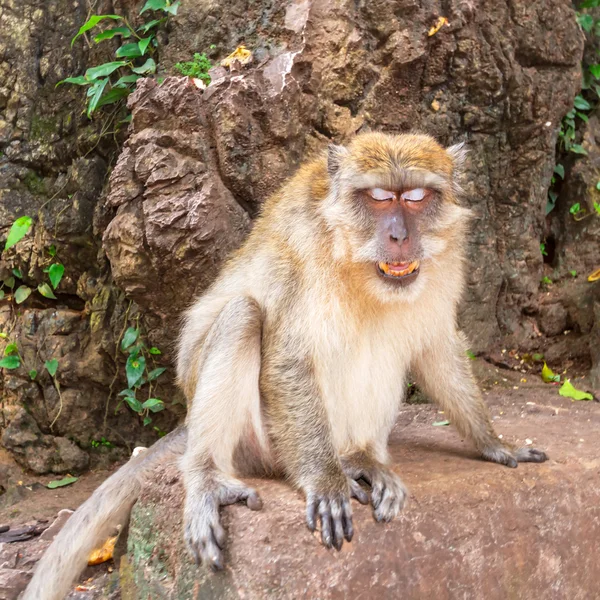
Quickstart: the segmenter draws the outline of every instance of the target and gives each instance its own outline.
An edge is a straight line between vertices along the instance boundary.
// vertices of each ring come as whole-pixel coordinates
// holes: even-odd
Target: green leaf
[[[35,379],[37,376],[37,370],[33,369],[31,370],[30,370],[28,374],[29,374],[31,380],[35,380]]]
[[[52,360],[45,361],[44,365],[49,374],[53,377],[55,376],[58,368],[59,362],[57,359],[50,359]]]
[[[592,75],[596,79],[600,78],[600,64],[594,64],[589,66],[589,71]]]
[[[448,420],[444,420],[442,421],[438,421],[433,423],[432,425],[435,426],[446,426],[450,425],[450,421]]]
[[[593,27],[594,23],[594,20],[592,16],[587,14],[577,14],[577,21],[580,25],[584,31],[589,33]]]
[[[136,398],[127,396],[129,397],[125,397],[125,400],[127,403],[131,408],[133,410],[138,413],[142,412],[143,410],[141,402],[139,402]]]
[[[163,10],[168,13],[176,17],[180,3],[180,1],[178,0],[177,1],[170,5],[171,6],[166,6]]]
[[[98,66],[87,69],[85,74],[85,78],[90,82],[102,77],[105,77],[111,74],[119,68],[127,64],[127,61],[112,61],[114,62],[105,63]]]
[[[0,360],[0,367],[8,369],[17,369],[20,365],[20,359],[18,355],[12,355],[4,358]]]
[[[9,232],[5,245],[4,250],[6,250],[18,243],[28,232],[32,224],[32,218],[28,216],[23,216],[16,219],[13,223]]]
[[[139,356],[129,355],[126,364],[126,371],[128,386],[133,389],[141,379],[145,370],[146,362],[144,356]]]
[[[143,419],[143,425],[145,426],[149,425],[152,421],[151,417],[147,416]]]
[[[135,391],[134,391],[130,389],[126,389],[119,392],[118,396],[126,396],[135,397]]]
[[[21,304],[23,302],[29,297],[32,292],[31,288],[25,285],[21,285],[14,293],[14,297],[17,304]]]
[[[0,339],[6,339],[8,338],[8,334],[4,333],[5,332],[0,332]]]
[[[0,300],[3,300],[5,296],[5,291],[0,289]]]
[[[50,299],[56,299],[56,297],[53,292],[49,285],[47,283],[43,283],[38,285],[38,292],[43,296]]]
[[[101,97],[102,97],[105,88],[109,80],[110,79],[106,78],[97,81],[92,88],[94,92],[89,102],[88,106],[87,115],[89,119],[91,115],[97,107]]]
[[[122,339],[121,344],[121,350],[125,350],[133,344],[137,339],[139,334],[139,330],[133,327],[129,327],[125,332]]]
[[[547,383],[556,382],[560,382],[560,375],[556,374],[547,366],[546,362],[544,362],[541,375],[543,381]]]
[[[600,215],[600,203],[595,201],[594,200],[593,206],[594,204],[594,209],[599,217]]]
[[[572,205],[569,210],[570,214],[575,215],[581,212],[581,207],[580,203],[576,203]]]
[[[155,73],[156,69],[156,63],[152,58],[148,58],[144,64],[139,67],[132,68],[133,73],[142,74]]]
[[[47,248],[47,251],[50,257],[55,257],[57,253],[57,249],[55,245],[53,244]]]
[[[545,276],[541,279],[541,283],[548,285],[550,285],[553,283],[551,279],[549,277]]]
[[[163,353],[156,347],[151,347],[148,351],[150,354],[155,355],[160,355]]]
[[[92,15],[84,25],[80,28],[78,32],[71,42],[71,47],[72,47],[76,39],[89,30],[96,26],[100,22],[105,19],[119,20],[122,18],[118,15]]]
[[[156,379],[163,373],[167,370],[166,368],[162,367],[158,368],[156,368],[149,372],[147,377],[148,381],[152,381]]]
[[[102,96],[96,106],[96,108],[117,102],[123,98],[129,95],[130,90],[126,88],[113,88]]]
[[[109,29],[96,35],[93,39],[96,44],[102,41],[107,39],[111,39],[116,36],[119,35],[123,37],[131,37],[132,31],[127,27],[119,27],[115,28]]]
[[[564,179],[565,169],[564,171],[564,166],[561,164],[556,164],[554,168],[554,173],[558,175],[561,179]]]
[[[600,0],[584,0],[579,6],[579,8],[592,8],[600,6]]]
[[[542,242],[541,244],[540,242],[540,251],[543,256],[548,256],[548,254],[546,250],[546,244]]]
[[[53,288],[56,289],[58,286],[63,276],[65,270],[63,265],[59,263],[55,263],[50,266],[48,273],[49,278]]]
[[[570,270],[569,273],[570,273],[572,277],[576,277],[577,275],[577,271],[575,270]]]
[[[12,290],[14,288],[15,282],[15,278],[12,276],[10,276],[3,281],[4,285],[8,287]]]
[[[86,76],[78,76],[76,77],[70,77],[62,80],[57,83],[55,87],[57,87],[62,84],[67,83],[78,85],[87,85],[91,82],[84,77]]]
[[[144,24],[138,28],[138,31],[145,33],[154,27],[166,21],[166,18],[162,18],[160,19],[154,19]]]
[[[582,120],[587,123],[589,120],[589,118],[585,113],[577,112],[577,116]]]
[[[130,83],[134,83],[141,77],[138,75],[134,74],[132,75],[128,75],[121,77],[113,86],[112,84],[112,88],[124,87],[126,83],[127,84]]]
[[[60,487],[70,485],[78,481],[78,477],[69,476],[63,478],[59,480],[54,480],[49,482],[46,487],[50,489],[54,489]]]
[[[577,95],[575,98],[574,103],[575,108],[579,110],[590,110],[591,106],[588,101],[584,99],[581,95]]]
[[[117,49],[115,56],[118,58],[124,58],[122,57],[131,58],[136,58],[142,56],[143,53],[140,50],[138,43],[130,43],[124,45]]]
[[[154,36],[153,35],[149,36],[149,37],[141,39],[138,43],[139,50],[142,56],[143,55],[144,55],[150,43]]]
[[[149,10],[164,10],[167,5],[167,0],[147,0],[143,7],[140,11],[140,15]]]
[[[587,149],[586,151],[584,147],[579,144],[572,144],[569,150],[571,152],[576,153],[574,154],[586,155],[588,154]]]
[[[165,406],[162,400],[155,398],[150,398],[143,403],[142,406],[143,409],[147,409],[155,413],[164,410]]]
[[[571,384],[569,379],[567,378],[559,390],[559,394],[564,397],[572,398],[574,400],[593,400],[594,398],[592,394],[583,391],[576,388]]]
[[[20,269],[15,268],[11,270],[14,276],[20,279],[23,279],[23,275]]]
[[[4,350],[4,355],[6,356],[19,353],[18,352],[18,348],[16,343],[12,342],[8,344],[7,345]]]

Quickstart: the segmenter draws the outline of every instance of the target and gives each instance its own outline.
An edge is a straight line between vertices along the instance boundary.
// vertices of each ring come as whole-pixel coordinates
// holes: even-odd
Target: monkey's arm
[[[511,448],[500,440],[494,430],[487,409],[473,376],[471,366],[466,353],[467,345],[462,333],[454,330],[440,335],[436,342],[415,361],[412,366],[418,385],[444,410],[445,414],[461,435],[471,440],[485,459],[512,467],[516,467],[518,462],[543,462],[548,458],[543,451],[530,448]]]
[[[330,424],[321,398],[318,384],[309,358],[291,356],[288,350],[267,352],[267,357],[271,356],[276,358],[265,360],[261,377],[262,387],[266,392],[268,417],[277,460],[285,473],[306,495],[306,518],[309,529],[315,531],[318,519],[321,523],[321,535],[324,546],[340,549],[344,538],[350,542],[353,536],[352,513],[350,502],[351,494],[365,504],[369,498],[356,482],[348,478],[342,470],[340,459],[334,446]]]

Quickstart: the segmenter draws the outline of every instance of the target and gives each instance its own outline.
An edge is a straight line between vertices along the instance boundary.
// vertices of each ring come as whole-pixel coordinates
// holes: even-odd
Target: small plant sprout
[[[85,35],[93,29],[101,27],[106,27],[94,35],[92,39],[95,44],[108,40],[118,39],[122,42],[115,52],[115,60],[88,68],[83,75],[65,78],[56,85],[65,83],[87,87],[87,113],[88,119],[98,109],[103,106],[120,103],[135,89],[138,79],[153,75],[156,71],[156,63],[154,57],[158,44],[156,36],[156,29],[177,13],[180,2],[168,0],[147,0],[139,14],[152,17],[135,30],[124,16],[114,14],[92,15],[81,27],[71,42],[71,46],[81,36]]]
[[[167,369],[163,367],[151,368],[154,361],[154,356],[162,354],[160,350],[155,347],[148,348],[140,338],[140,332],[138,327],[128,327],[124,333],[121,342],[121,350],[128,354],[125,368],[128,388],[121,391],[118,395],[122,397],[122,401],[117,406],[117,410],[123,401],[142,418],[145,426],[152,423],[151,414],[164,410],[165,406],[161,399],[153,396],[155,382]],[[147,387],[147,399],[140,399],[141,394],[146,392]]]

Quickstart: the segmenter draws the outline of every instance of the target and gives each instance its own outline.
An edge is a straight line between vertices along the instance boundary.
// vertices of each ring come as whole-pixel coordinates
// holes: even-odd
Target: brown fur
[[[177,366],[178,380],[188,399],[187,446],[180,463],[186,488],[185,537],[193,558],[214,568],[221,568],[225,534],[219,519],[219,506],[242,500],[252,509],[260,508],[260,498],[237,477],[251,473],[282,474],[307,497],[307,524],[312,530],[320,523],[323,543],[338,548],[353,535],[350,496],[366,503],[370,499],[358,481],[370,483],[375,519],[391,520],[403,506],[407,493],[400,479],[388,465],[387,438],[394,423],[410,368],[422,386],[445,410],[462,435],[471,440],[484,458],[516,467],[517,461],[545,461],[545,453],[531,449],[511,450],[496,436],[471,372],[463,337],[456,327],[456,309],[464,284],[463,267],[469,212],[458,204],[456,175],[464,156],[460,146],[446,150],[428,135],[391,136],[376,133],[357,136],[347,148],[337,146],[304,166],[265,205],[246,244],[228,260],[214,284],[187,312],[181,333]],[[368,190],[375,187],[398,191],[423,187],[432,190],[423,204],[401,203],[388,221],[396,227],[404,214],[412,225],[405,243],[391,242],[381,216],[388,206],[370,204]],[[418,259],[420,268],[410,285],[380,276],[376,264]],[[50,583],[37,599],[58,600],[61,587]],[[46,577],[58,560],[53,546],[42,570]],[[33,590],[41,590],[37,574]]]

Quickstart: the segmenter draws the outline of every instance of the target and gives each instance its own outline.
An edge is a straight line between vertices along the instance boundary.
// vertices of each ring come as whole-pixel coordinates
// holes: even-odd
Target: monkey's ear
[[[454,169],[455,173],[463,171],[463,170],[469,150],[464,142],[453,145],[447,148],[447,152],[453,161]]]
[[[330,176],[334,176],[338,170],[344,157],[348,155],[349,151],[345,147],[340,145],[330,144],[328,147],[327,165],[327,169]]]

